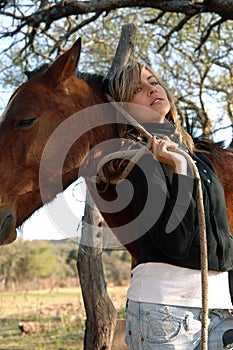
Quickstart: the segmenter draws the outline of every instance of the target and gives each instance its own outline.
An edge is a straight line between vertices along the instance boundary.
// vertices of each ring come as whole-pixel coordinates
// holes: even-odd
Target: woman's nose
[[[148,94],[149,96],[153,95],[153,93],[157,91],[157,89],[156,85],[152,85],[154,86],[150,85],[148,88]]]

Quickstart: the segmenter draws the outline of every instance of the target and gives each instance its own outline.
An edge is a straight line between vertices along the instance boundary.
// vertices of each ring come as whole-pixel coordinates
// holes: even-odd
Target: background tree
[[[51,280],[51,284],[59,284],[62,279],[73,277],[77,278],[77,273],[71,265],[66,263],[67,258],[72,248],[74,248],[74,244],[70,243],[64,243],[60,242],[56,244],[52,242],[44,241],[27,241],[20,238],[9,246],[5,246],[1,247],[0,264],[0,280],[2,289],[8,289],[10,285],[14,284],[17,287],[30,281],[35,283],[34,289],[39,288],[40,280],[48,278]]]
[[[30,241],[20,238],[10,245],[1,247],[0,264],[0,291],[13,290],[27,290],[30,288],[36,290],[45,288],[45,284],[51,291],[53,287],[63,287],[78,286],[77,271],[77,261],[78,249],[77,244],[69,240],[47,241],[40,240]],[[126,251],[117,250],[119,251],[108,251],[103,253],[103,266],[105,275],[107,282],[116,285],[128,284],[130,277],[130,273],[131,261],[129,253]]]
[[[50,63],[59,55],[70,46],[73,41],[80,35],[83,40],[83,49],[80,69],[105,74],[110,66],[120,34],[120,29],[123,24],[133,21],[137,24],[138,28],[134,57],[140,59],[156,68],[172,89],[177,97],[177,105],[181,122],[193,136],[203,135],[207,137],[213,138],[217,131],[227,127],[228,134],[232,127],[233,102],[232,91],[233,80],[232,76],[233,56],[231,47],[232,39],[233,0],[223,1],[218,0],[168,1],[117,0],[113,1],[73,1],[20,0],[12,2],[8,1],[2,2],[0,7],[1,69],[1,79],[11,92],[26,79],[22,71],[31,70],[45,61]]]

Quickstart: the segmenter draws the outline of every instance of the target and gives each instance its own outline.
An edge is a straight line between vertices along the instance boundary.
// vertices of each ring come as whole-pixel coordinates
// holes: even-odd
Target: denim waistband
[[[202,310],[201,308],[191,307],[179,306],[159,304],[147,303],[142,302],[138,302],[131,300],[128,299],[126,305],[126,311],[137,317],[137,316],[142,315],[146,315],[148,314],[148,310],[152,309],[155,307],[164,309],[169,308],[170,313],[173,314],[177,317],[184,315],[184,311],[190,312],[192,313],[194,318],[198,320],[201,320]],[[229,310],[221,309],[209,309],[209,318],[215,325],[215,319],[217,324],[218,321],[219,323],[219,319],[222,320],[226,319],[230,317],[233,317],[233,312]]]

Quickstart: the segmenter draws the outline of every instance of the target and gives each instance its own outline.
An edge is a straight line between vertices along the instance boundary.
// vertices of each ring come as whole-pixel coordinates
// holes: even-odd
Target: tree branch
[[[193,17],[192,15],[187,15],[170,31],[165,37],[165,43],[158,49],[158,53],[159,53],[167,46],[169,41],[171,37],[174,32],[179,32],[189,20],[189,19]]]
[[[74,27],[70,30],[65,32],[65,33],[56,43],[50,53],[51,55],[56,49],[60,49],[59,48],[63,42],[69,38],[72,34],[76,32],[83,27],[88,24],[95,21],[102,13],[103,12],[98,12],[93,16],[89,18],[88,19],[83,21],[78,25]]]
[[[160,18],[162,18],[165,14],[167,12],[163,11],[160,13],[159,14],[159,15],[152,19],[147,21],[145,21],[145,23],[150,24],[156,24]]]
[[[215,13],[221,16],[224,20],[233,19],[233,0],[217,0],[207,1],[209,0],[190,2],[189,0],[183,1],[169,0],[171,1],[159,0],[153,0],[149,2],[146,0],[118,0],[84,1],[65,0],[57,2],[54,6],[47,6],[40,8],[34,13],[26,17],[22,16],[22,20],[24,23],[33,27],[38,27],[41,23],[45,23],[47,27],[53,22],[60,19],[74,15],[78,15],[94,13],[108,11],[116,9],[130,7],[151,8],[160,10],[164,12],[182,13],[188,16],[193,16],[199,13]]]
[[[222,24],[225,20],[221,18],[221,19],[210,25],[207,30],[204,36],[202,36],[201,41],[197,48],[196,47],[195,51],[199,51],[201,47],[202,47],[209,37],[211,33],[213,28],[217,26]]]

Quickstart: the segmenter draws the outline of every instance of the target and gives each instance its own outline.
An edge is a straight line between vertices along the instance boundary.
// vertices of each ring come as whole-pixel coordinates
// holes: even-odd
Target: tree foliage
[[[53,241],[34,240],[30,241],[19,238],[15,242],[8,246],[0,246],[0,291],[5,290],[11,290],[13,285],[17,289],[26,289],[30,288],[35,289],[45,288],[45,285],[51,289],[56,286],[60,287],[64,286],[69,287],[71,283],[77,286],[79,281],[78,280],[77,262],[78,248],[77,244],[69,240]],[[113,283],[117,285],[121,285],[128,282],[130,278],[131,259],[129,254],[126,250],[120,251],[107,251],[103,253],[103,262],[106,278],[109,283]]]
[[[133,59],[139,59],[154,67],[167,82],[177,98],[177,107],[182,124],[194,136],[202,135],[212,138],[218,130],[229,126],[230,131],[233,119],[233,70],[233,56],[231,47],[232,39],[233,0],[221,0],[168,1],[116,0],[112,1],[104,0],[98,1],[18,0],[13,2],[9,1],[1,2],[0,36],[2,45],[2,49],[0,53],[1,61],[2,80],[10,89],[14,89],[25,80],[24,71],[33,69],[44,62],[51,62],[59,55],[67,49],[77,37],[82,36],[83,46],[80,69],[91,72],[106,74],[113,58],[120,34],[121,26],[130,22],[135,22],[138,28]]]
[[[20,284],[24,283],[24,282],[36,279],[52,278],[56,278],[60,279],[73,276],[73,277],[77,277],[77,271],[74,272],[73,268],[66,264],[66,259],[70,249],[70,245],[65,244],[55,245],[51,242],[45,241],[26,241],[20,238],[9,246],[5,246],[1,247],[0,264],[0,280],[4,288],[8,287],[9,283]]]

